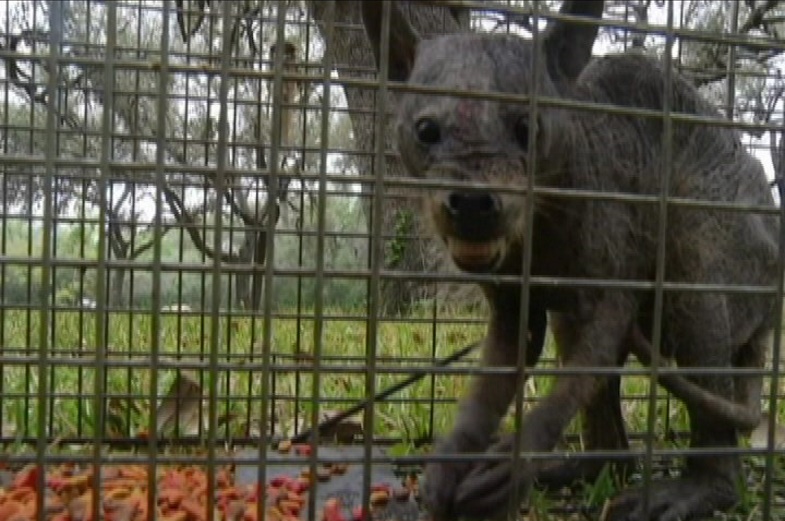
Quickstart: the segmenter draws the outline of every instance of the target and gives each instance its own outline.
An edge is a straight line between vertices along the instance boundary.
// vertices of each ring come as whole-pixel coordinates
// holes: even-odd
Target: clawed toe
[[[684,478],[670,481],[655,482],[648,493],[648,505],[647,500],[647,491],[641,488],[624,491],[612,501],[604,521],[685,521],[712,515],[714,511],[730,508],[736,501],[736,494],[732,488],[708,479],[701,480]]]

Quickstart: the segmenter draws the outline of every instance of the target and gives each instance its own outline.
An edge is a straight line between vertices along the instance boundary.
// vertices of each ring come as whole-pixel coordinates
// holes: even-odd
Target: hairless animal
[[[668,195],[686,199],[774,206],[772,193],[760,163],[745,150],[735,129],[687,120],[671,120],[669,134],[662,118],[571,109],[540,103],[534,116],[525,97],[533,94],[582,102],[718,118],[722,117],[687,80],[656,59],[632,52],[591,59],[598,24],[553,20],[536,42],[513,35],[462,33],[423,39],[391,2],[388,53],[381,55],[383,1],[362,2],[363,22],[378,63],[386,63],[390,80],[456,91],[454,95],[409,91],[397,93],[395,140],[403,162],[411,176],[453,182],[453,188],[427,189],[423,197],[426,214],[457,267],[467,272],[519,275],[527,252],[533,276],[632,281],[656,279],[660,216],[659,205],[613,199],[560,198],[554,190],[535,194],[530,221],[526,195],[477,187],[478,183],[524,187],[529,185],[574,191],[659,195],[669,165]],[[547,326],[553,331],[562,365],[568,368],[610,368],[624,364],[630,352],[645,364],[651,363],[655,291],[614,285],[529,286],[528,325],[532,339],[520,353],[521,284],[483,283],[482,288],[491,310],[481,360],[485,365],[515,367],[523,353],[527,366],[538,363]],[[584,444],[587,450],[628,448],[620,401],[620,376],[580,371],[557,375],[551,390],[525,415],[519,432],[496,438],[497,431],[521,383],[516,375],[478,374],[460,403],[455,426],[434,446],[435,453],[510,453],[516,440],[524,453],[553,451],[571,420],[583,411]],[[722,210],[705,206],[668,205],[664,249],[666,282],[777,287],[779,222],[774,214]],[[669,289],[663,293],[660,353],[683,368],[762,368],[776,316],[772,294]],[[512,457],[489,462],[435,461],[426,465],[423,497],[435,520],[500,514],[523,498],[533,483],[552,484],[596,475],[600,467],[591,459],[553,465],[538,459],[518,459],[520,486],[515,486]],[[732,507],[738,500],[739,456],[690,454],[679,477],[654,481],[652,489],[629,488],[613,500],[607,520],[674,521],[695,518]],[[761,377],[704,372],[685,375],[661,374],[658,381],[685,402],[690,417],[690,447],[707,449],[738,446],[738,431],[752,428],[760,418]],[[564,1],[560,12],[597,21],[603,16],[603,1]],[[520,102],[460,96],[467,90],[523,96]]]

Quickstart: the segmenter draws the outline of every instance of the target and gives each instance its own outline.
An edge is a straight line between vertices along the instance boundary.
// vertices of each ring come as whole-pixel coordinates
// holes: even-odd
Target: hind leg
[[[655,482],[649,492],[648,511],[645,504],[647,491],[640,488],[623,492],[612,503],[608,521],[682,521],[711,516],[717,510],[723,511],[733,506],[738,500],[737,485],[741,470],[739,456],[691,456],[687,457],[686,466],[680,478]],[[738,443],[735,429],[714,422],[711,416],[702,414],[699,410],[690,409],[691,447],[715,448],[719,446],[734,447]],[[714,380],[711,385],[730,385],[728,379],[711,377],[702,379],[701,384],[708,385],[707,380]],[[726,380],[724,384],[719,380]]]
[[[627,436],[621,409],[620,392],[621,376],[611,376],[604,379],[591,402],[582,412],[582,440],[586,452],[597,450],[624,450],[629,448]],[[539,487],[555,490],[581,482],[592,482],[598,477],[604,466],[608,463],[612,464],[614,472],[623,476],[634,466],[634,460],[627,458],[608,461],[596,458],[580,458],[556,461],[548,464],[539,471],[536,480]],[[560,320],[558,314],[552,313],[549,322],[559,351],[567,350],[576,341],[565,323]],[[626,353],[619,359],[619,365],[623,364],[626,358]]]
[[[754,369],[761,369],[765,367],[766,356],[771,347],[772,333],[771,329],[765,328],[755,334],[748,344],[743,346],[736,357],[734,366],[741,368]],[[759,375],[750,376],[744,375],[734,376],[734,383],[736,387],[736,396],[738,403],[747,406],[757,415],[761,415],[761,399],[763,378]]]
[[[648,491],[641,488],[625,491],[613,501],[607,521],[684,521],[711,515],[717,510],[727,510],[738,501],[738,482],[741,472],[740,457],[733,455],[715,455],[690,455],[685,458],[685,467],[680,478],[655,482]],[[702,296],[693,298],[690,307],[679,307],[689,311],[672,320],[673,328],[669,334],[679,366],[702,366],[731,367],[733,349],[729,344],[730,335],[724,298]],[[709,449],[737,446],[737,433],[735,428],[698,407],[688,406],[691,434],[690,447]],[[705,389],[732,401],[735,397],[733,376],[709,374],[689,378]],[[646,494],[649,498],[647,509]]]

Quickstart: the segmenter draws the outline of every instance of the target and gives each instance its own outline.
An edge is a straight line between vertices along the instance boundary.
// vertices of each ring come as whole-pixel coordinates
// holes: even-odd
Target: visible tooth
[[[473,243],[459,240],[453,242],[454,248],[454,252],[461,257],[486,257],[493,253],[495,243]]]
[[[503,245],[503,239],[497,239],[485,242],[471,242],[453,238],[449,238],[447,242],[449,249],[454,257],[466,261],[470,261],[480,262],[489,260],[497,255]]]

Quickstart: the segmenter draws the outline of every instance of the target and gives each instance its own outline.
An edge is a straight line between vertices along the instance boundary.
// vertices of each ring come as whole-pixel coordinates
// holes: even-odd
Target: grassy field
[[[0,414],[2,437],[20,440],[39,435],[39,396],[46,398],[45,431],[49,437],[94,437],[97,403],[106,403],[105,437],[129,437],[154,428],[149,415],[181,370],[201,387],[204,400],[194,421],[205,425],[209,405],[213,403],[219,424],[219,439],[254,437],[262,428],[258,419],[265,405],[275,417],[274,431],[284,436],[308,423],[313,405],[321,401],[320,410],[337,410],[367,395],[371,379],[377,392],[405,378],[405,368],[426,367],[431,359],[444,357],[483,336],[484,328],[480,316],[434,316],[423,311],[402,321],[379,321],[375,336],[376,370],[372,379],[364,369],[370,328],[362,314],[329,309],[323,322],[293,311],[273,319],[268,332],[262,318],[226,317],[219,320],[218,337],[212,338],[211,317],[199,315],[112,313],[99,328],[94,314],[55,310],[49,327],[42,332],[39,313],[20,310],[2,310],[0,340],[3,348]],[[467,375],[429,375],[376,406],[372,430],[374,437],[396,441],[393,451],[414,452],[413,440],[447,431],[453,420],[453,400],[463,392]],[[684,409],[660,390],[656,411],[657,447],[685,447],[684,439],[673,434],[686,431],[687,419]],[[647,378],[627,377],[624,381],[624,413],[631,435],[645,433],[649,415]],[[750,458],[749,478],[738,519],[753,519],[759,502],[761,458]],[[609,475],[583,490],[582,503],[598,506],[618,488]],[[551,376],[537,376],[528,383],[526,395],[532,401],[548,391]],[[96,375],[105,374],[101,386],[103,402],[95,401]],[[554,366],[553,347],[549,342],[542,367]],[[42,333],[48,348],[45,364],[39,364]],[[549,498],[535,494],[532,505],[548,505]],[[580,450],[580,441],[573,438],[566,446]],[[263,374],[271,375],[266,395],[263,384]],[[271,357],[263,364],[266,338]],[[155,370],[152,361],[154,347],[159,364]],[[579,430],[579,419],[570,428],[572,435]],[[97,357],[96,346],[104,346],[103,356]],[[18,443],[7,450],[25,450]],[[472,360],[455,367],[471,367]]]

